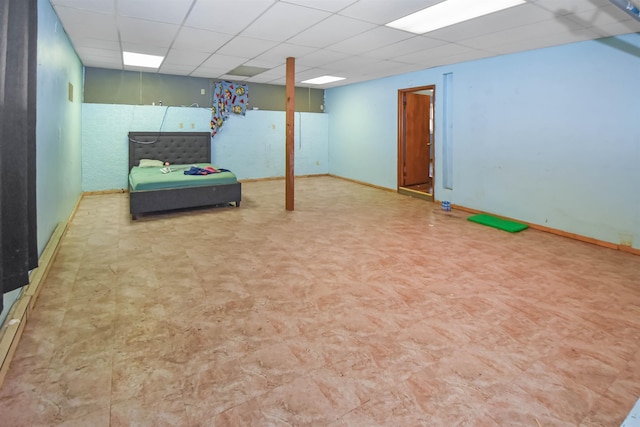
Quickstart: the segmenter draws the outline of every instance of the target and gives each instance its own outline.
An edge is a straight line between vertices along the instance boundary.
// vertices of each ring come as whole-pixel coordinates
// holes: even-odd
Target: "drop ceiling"
[[[328,88],[444,65],[616,35],[640,32],[640,23],[607,0],[528,0],[525,4],[421,35],[417,35],[383,26],[388,22],[437,3],[443,0],[50,0],[82,63],[88,67],[138,71],[281,85],[285,85],[286,57],[295,57],[296,86],[306,86],[301,81],[325,75],[341,76],[347,79],[321,86]],[[166,57],[158,70],[123,66],[122,50]],[[228,73],[241,66],[266,70],[251,77]]]

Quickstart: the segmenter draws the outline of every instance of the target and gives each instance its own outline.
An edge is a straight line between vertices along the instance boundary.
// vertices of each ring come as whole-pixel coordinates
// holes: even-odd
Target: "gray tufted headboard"
[[[208,132],[129,132],[129,171],[134,166],[138,165],[140,159],[153,159],[176,164],[211,163],[211,134]]]

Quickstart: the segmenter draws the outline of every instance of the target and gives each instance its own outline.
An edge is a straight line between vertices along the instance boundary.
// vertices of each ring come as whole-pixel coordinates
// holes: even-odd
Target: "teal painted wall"
[[[48,0],[38,0],[38,40],[36,154],[37,182],[37,238],[39,255],[43,251],[57,225],[68,220],[81,193],[81,113],[83,78],[83,67]],[[9,309],[20,294],[20,289],[4,295],[5,310],[0,316],[0,323],[4,320]],[[74,86],[74,98],[72,102],[68,100],[68,92],[69,82]]]
[[[397,188],[397,89],[435,84],[436,199],[618,244],[631,240],[633,247],[640,248],[640,140],[638,125],[640,106],[640,86],[636,83],[640,72],[640,33],[615,38],[580,43],[440,67],[368,82],[326,90],[326,110],[329,115],[329,143],[330,173],[390,188]],[[453,72],[452,103],[452,165],[453,190],[442,188],[443,76]]]
[[[103,104],[83,104],[82,109],[82,138],[83,154],[82,161],[83,191],[97,191],[127,188],[128,162],[128,142],[127,135],[129,131],[210,131],[211,109],[205,108],[142,106]],[[281,177],[285,175],[285,113],[276,111],[251,110],[244,116],[231,116],[225,123],[221,132],[212,140],[212,156],[214,165],[235,171],[239,179]],[[321,113],[295,113],[295,175],[328,174],[328,116]]]

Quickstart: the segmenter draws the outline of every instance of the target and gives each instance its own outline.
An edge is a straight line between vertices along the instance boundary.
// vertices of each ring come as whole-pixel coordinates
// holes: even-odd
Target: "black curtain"
[[[36,82],[37,60],[37,0],[0,0],[0,235],[1,239],[0,252],[0,295],[28,284],[30,270],[37,267],[38,255],[37,251],[36,208],[36,171],[35,167],[36,135]]]

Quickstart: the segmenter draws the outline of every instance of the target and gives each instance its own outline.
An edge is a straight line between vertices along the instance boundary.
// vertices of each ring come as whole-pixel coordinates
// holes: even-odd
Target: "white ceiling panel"
[[[447,43],[446,42],[421,36],[416,36],[409,39],[403,40],[396,43],[369,51],[363,53],[363,56],[372,57],[380,59],[392,59],[415,52],[444,45]]]
[[[104,68],[115,69],[113,68],[122,69],[122,60],[119,67],[114,67],[115,60],[105,58],[100,56],[96,57],[89,56],[87,55],[84,60],[83,64],[87,67]]]
[[[63,24],[64,29],[72,40],[79,40],[86,37],[95,39],[114,40],[118,41],[118,29],[113,15],[97,12],[87,11],[83,9],[64,7],[57,7],[56,12]]]
[[[327,47],[327,49],[350,54],[358,54],[382,48],[391,44],[414,37],[414,35],[410,33],[382,26],[373,29]]]
[[[172,48],[192,51],[214,53],[233,38],[233,36],[228,34],[205,30],[188,27],[182,27],[172,45]]]
[[[529,4],[524,4],[512,8],[480,17],[452,26],[433,31],[425,34],[426,36],[444,41],[453,42],[480,36],[507,29],[542,21],[549,19],[549,12]]]
[[[296,58],[296,81],[301,75],[310,78],[325,74],[341,74],[348,79],[320,87],[333,87],[448,64],[609,36],[640,33],[640,22],[612,4],[612,0],[528,0],[525,4],[421,35],[388,28],[383,24],[444,0],[111,0],[50,0],[84,65],[122,70],[122,50],[167,56],[158,72],[215,79],[229,77],[228,72],[240,65],[268,68],[265,72],[246,80],[284,85],[286,57]],[[605,41],[613,50],[616,42]]]
[[[541,35],[516,42],[508,42],[493,48],[495,52],[502,54],[514,53],[519,52],[547,47],[556,46],[569,43],[578,42],[591,39],[593,38],[593,33],[587,29],[580,29],[572,32],[568,31],[567,32],[545,35]]]
[[[569,18],[579,23],[584,24],[584,26],[588,28],[608,25],[619,22],[631,21],[632,18],[620,9],[612,5],[606,5],[596,10],[584,11],[572,14]],[[639,25],[639,21],[634,21]],[[640,25],[635,28],[640,29]]]
[[[278,42],[239,36],[232,39],[218,50],[217,53],[222,54],[244,57],[245,58],[253,58],[278,45]]]
[[[151,46],[147,44],[143,44],[127,42],[122,42],[122,50],[129,52],[140,53],[153,55],[164,56],[168,50],[165,47]]]
[[[215,0],[197,0],[185,23],[186,26],[235,35],[239,33],[272,6],[277,0],[243,0],[241,8],[238,1],[228,0],[223,1]],[[171,0],[163,0],[157,2],[161,4],[172,2]]]
[[[381,62],[380,60],[374,58],[359,56],[350,56],[346,58],[335,62],[327,64],[333,70],[340,72],[345,72],[349,71],[354,72],[365,72],[368,68],[374,64]]]
[[[189,75],[193,77],[214,78],[220,78],[218,77],[225,74],[231,69],[224,67],[226,68],[215,68],[203,67],[199,67],[189,74]]]
[[[399,1],[373,0],[359,0],[358,2],[339,12],[342,15],[362,20],[376,24],[383,25],[404,16],[439,3],[444,0],[403,0]]]
[[[473,51],[474,49],[465,46],[454,44],[448,44],[416,52],[395,58],[395,61],[399,62],[414,63],[420,63],[424,61],[428,62],[435,58],[440,58],[467,53]]]
[[[189,51],[185,50],[171,49],[165,57],[163,63],[163,67],[170,64],[174,66],[177,65],[182,65],[193,68],[200,65],[209,58],[210,54],[205,52]]]
[[[533,24],[513,28],[489,34],[482,36],[460,41],[459,44],[468,46],[479,49],[491,50],[492,47],[501,45],[507,42],[511,43],[519,41],[534,39],[541,36],[546,36],[553,34],[562,33],[568,31],[576,31],[582,28],[580,25],[569,19],[565,16],[561,16],[554,19],[547,20]]]
[[[373,24],[339,15],[333,15],[310,28],[289,39],[288,43],[321,48],[340,42],[344,40],[377,27]]]
[[[243,31],[242,35],[247,37],[260,38],[276,41],[284,41],[325,19],[331,15],[329,12],[309,8],[285,3],[277,3],[268,10],[255,21],[248,28]]]
[[[80,39],[74,40],[74,45],[76,49],[83,47],[99,49],[113,50],[120,51],[120,45],[119,41],[115,40],[96,39],[88,38],[82,38]]]
[[[326,64],[338,61],[346,58],[350,56],[350,55],[342,53],[325,50],[317,50],[309,54],[296,58],[296,63],[312,67],[320,67]]]
[[[609,37],[627,33],[640,33],[640,22],[633,20],[630,20],[622,22],[616,22],[608,24],[589,27],[589,30],[596,34],[600,37]]]
[[[302,57],[318,50],[315,48],[283,43],[254,58],[255,59],[261,61],[276,61],[281,64],[285,63],[287,57]]]
[[[178,32],[179,26],[174,24],[157,22],[125,17],[121,17],[118,21],[119,25],[121,41],[142,44],[147,44],[151,46],[166,47],[170,47]]]
[[[127,1],[119,1],[117,5],[119,14],[123,16],[135,18],[162,22],[166,23],[181,24],[187,15],[194,0],[172,0],[163,4],[162,7],[158,7],[158,0],[129,0]]]
[[[53,5],[56,10],[60,6],[84,10],[107,13],[108,14],[115,14],[115,2],[112,0],[50,0],[51,4]]]
[[[358,1],[356,0],[292,0],[280,0],[283,2],[322,10],[334,13],[339,11]]]
[[[122,61],[120,50],[114,50],[91,48],[82,47],[80,48],[76,48],[78,55],[82,55],[84,57],[100,58],[103,60],[111,60]]]
[[[192,66],[182,65],[175,65],[169,64],[167,65],[163,64],[158,72],[163,74],[180,75],[190,75],[196,68]]]
[[[594,10],[602,6],[611,4],[609,0],[531,0],[528,2],[537,6],[558,14],[573,13],[590,10]]]
[[[225,73],[229,71],[246,62],[246,58],[239,57],[219,54],[214,54],[207,59],[202,65],[202,67],[207,68],[218,68],[225,69]]]

